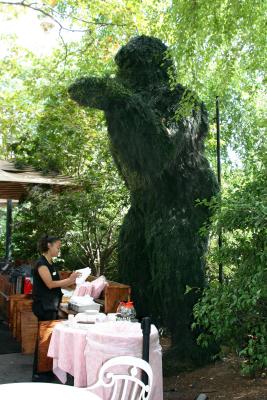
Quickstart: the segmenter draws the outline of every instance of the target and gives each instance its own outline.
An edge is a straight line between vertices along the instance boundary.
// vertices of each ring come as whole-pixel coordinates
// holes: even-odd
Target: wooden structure
[[[8,308],[9,302],[9,297],[13,292],[12,284],[9,281],[6,275],[1,275],[0,273],[0,307],[1,313],[5,319],[8,319],[8,315],[9,307]]]
[[[20,313],[21,317],[20,318],[21,322],[20,327],[21,325],[21,350],[22,354],[32,354],[34,353],[37,335],[37,332],[38,322],[36,317],[31,311],[27,310],[21,310]]]
[[[21,168],[17,168],[14,163],[4,160],[0,160],[0,199],[7,199],[20,200],[22,196],[27,194],[29,187],[36,184],[41,185],[46,185],[59,188],[62,187],[71,186],[75,185],[73,179],[65,176],[54,174],[47,174],[45,175],[38,171],[37,171],[30,167]]]
[[[37,336],[38,334],[38,360],[37,371],[40,372],[45,372],[52,371],[53,367],[53,359],[47,356],[49,346],[53,329],[54,328],[56,324],[60,322],[60,320],[54,320],[50,321],[43,321],[39,322],[38,327]]]
[[[100,303],[103,307],[103,311],[106,313],[112,313],[116,312],[119,302],[123,301],[127,301],[130,297],[131,293],[131,289],[129,285],[121,284],[116,282],[110,281],[108,281],[108,284],[102,292],[99,299],[94,300]],[[92,281],[96,279],[97,278],[93,276],[89,276],[87,280]]]

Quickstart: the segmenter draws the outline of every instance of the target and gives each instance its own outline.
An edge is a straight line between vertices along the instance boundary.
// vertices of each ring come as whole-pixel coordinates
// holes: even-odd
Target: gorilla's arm
[[[120,170],[125,171],[124,176],[130,173],[143,178],[147,181],[159,176],[173,165],[179,154],[191,153],[199,140],[200,128],[202,121],[202,111],[193,112],[189,119],[181,117],[177,119],[175,114],[184,90],[182,87],[175,89],[171,95],[167,88],[168,106],[164,100],[164,93],[158,93],[164,104],[158,108],[151,98],[145,98],[122,85],[115,79],[91,77],[87,77],[76,80],[69,88],[70,97],[80,105],[99,109],[105,111],[114,156]],[[170,114],[165,116],[166,107],[170,110]]]
[[[172,92],[172,98],[173,110],[175,117],[176,122],[185,128],[183,128],[187,137],[187,143],[190,148],[190,142],[194,151],[198,148],[202,150],[203,139],[207,136],[208,130],[208,114],[206,108],[204,104],[198,97],[194,92],[178,84]]]
[[[84,77],[75,81],[68,89],[70,97],[80,105],[99,109],[105,111],[109,109],[113,105],[123,105],[127,99],[131,94],[126,88],[119,84],[116,80],[109,78],[88,77]]]
[[[80,105],[87,107],[96,108],[105,111],[109,129],[110,138],[117,155],[116,156],[118,162],[123,168],[138,174],[140,176],[144,176],[148,179],[156,175],[160,175],[163,171],[175,158],[177,150],[176,146],[160,116],[156,114],[146,101],[142,97],[137,94],[133,94],[129,89],[119,83],[117,80],[108,78],[85,77],[75,81],[68,89],[70,97]]]
[[[176,131],[172,132],[168,127],[161,113],[158,113],[143,97],[136,93],[128,98],[122,107],[112,107],[106,113],[110,138],[114,157],[120,170],[125,172],[124,177],[129,174],[133,177],[144,179],[147,182],[163,174],[165,170],[174,165],[176,157],[180,150],[177,144]],[[182,134],[179,141],[183,142],[183,136]],[[181,147],[184,144],[180,143]]]

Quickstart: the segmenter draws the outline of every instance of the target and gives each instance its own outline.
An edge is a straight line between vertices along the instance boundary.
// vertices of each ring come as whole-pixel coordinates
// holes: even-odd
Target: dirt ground
[[[267,400],[267,373],[263,373],[258,377],[254,379],[246,378],[241,376],[238,363],[238,358],[234,356],[228,356],[221,361],[216,361],[214,364],[203,367],[191,372],[185,372],[181,373],[177,376],[169,377],[164,378],[164,400],[194,400],[198,394],[203,393],[207,395],[209,400]]]

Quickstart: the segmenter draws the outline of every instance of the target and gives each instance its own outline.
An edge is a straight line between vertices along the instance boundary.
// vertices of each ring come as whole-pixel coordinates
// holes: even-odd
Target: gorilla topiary
[[[207,113],[203,104],[198,102],[194,95],[179,84],[172,90],[169,85],[168,70],[173,67],[170,59],[166,58],[167,47],[157,38],[140,36],[132,39],[118,51],[115,60],[118,67],[115,79],[108,78],[86,77],[78,80],[69,87],[69,94],[78,104],[103,110],[106,117],[111,150],[116,165],[130,192],[131,206],[122,226],[119,241],[119,267],[120,279],[132,286],[134,300],[139,315],[152,315],[154,322],[167,328],[171,332],[172,340],[171,354],[179,362],[196,361],[201,353],[190,327],[192,319],[192,309],[199,295],[200,290],[192,290],[186,293],[186,285],[195,288],[203,288],[205,284],[203,257],[207,247],[208,235],[200,235],[199,230],[208,221],[210,213],[208,207],[196,204],[196,200],[210,199],[218,190],[216,179],[204,155],[203,141],[208,131]]]

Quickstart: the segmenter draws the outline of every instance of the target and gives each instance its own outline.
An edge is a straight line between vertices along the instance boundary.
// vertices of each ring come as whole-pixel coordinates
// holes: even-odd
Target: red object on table
[[[129,301],[125,303],[125,307],[129,308],[133,308],[134,307],[134,303],[131,301]]]
[[[24,294],[31,294],[32,292],[32,285],[31,278],[29,277],[25,277],[24,282]]]

